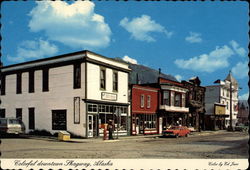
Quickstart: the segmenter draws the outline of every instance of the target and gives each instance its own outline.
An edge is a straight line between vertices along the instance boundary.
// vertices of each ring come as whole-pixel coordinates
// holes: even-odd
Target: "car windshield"
[[[19,121],[20,120],[14,119],[9,119],[9,123],[12,124],[20,124]]]
[[[172,130],[180,129],[180,127],[174,126],[167,129]]]
[[[7,119],[0,119],[0,124],[2,125],[3,124],[7,124]]]

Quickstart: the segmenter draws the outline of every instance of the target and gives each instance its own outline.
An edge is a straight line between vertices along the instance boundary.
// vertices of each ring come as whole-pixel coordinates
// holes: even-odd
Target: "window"
[[[35,129],[35,108],[29,108],[29,129]]]
[[[0,109],[0,118],[5,118],[6,114],[5,116],[5,109]]]
[[[34,71],[30,71],[29,74],[29,93],[33,93],[34,91]]]
[[[100,72],[100,89],[105,90],[106,88],[106,70],[105,69],[101,69]]]
[[[95,104],[88,104],[88,113],[97,113],[97,105]]]
[[[175,93],[175,101],[174,106],[179,106],[180,108],[181,104],[181,94],[179,93]]]
[[[151,96],[149,95],[147,95],[147,108],[150,108],[151,106]]]
[[[6,86],[5,87],[6,81],[5,83],[6,77],[6,76],[1,74],[1,95],[5,95],[5,88]]]
[[[49,91],[49,70],[47,69],[43,69],[43,92]]]
[[[144,95],[141,95],[141,102],[140,100],[141,104],[142,109],[144,106]]]
[[[162,104],[165,105],[170,105],[170,95],[169,91],[164,91],[163,93],[163,97]]]
[[[144,121],[145,119],[144,123],[144,127],[147,129],[157,128],[156,127],[156,115],[154,114],[145,114]]]
[[[81,64],[79,63],[75,64],[74,65],[74,89],[81,88]]]
[[[21,94],[22,92],[22,77],[21,73],[17,73],[16,82],[16,92],[17,94]]]
[[[67,130],[66,121],[66,110],[52,110],[52,130]]]
[[[118,91],[118,73],[117,72],[113,72],[113,91]]]
[[[22,120],[22,108],[17,108],[16,111],[16,118]]]
[[[229,103],[227,101],[226,109],[229,109]]]

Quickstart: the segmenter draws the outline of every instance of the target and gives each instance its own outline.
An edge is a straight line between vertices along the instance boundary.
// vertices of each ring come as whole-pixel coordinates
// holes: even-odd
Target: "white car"
[[[21,120],[14,118],[0,118],[0,132],[1,136],[3,134],[21,134],[25,133],[25,128],[24,124]]]

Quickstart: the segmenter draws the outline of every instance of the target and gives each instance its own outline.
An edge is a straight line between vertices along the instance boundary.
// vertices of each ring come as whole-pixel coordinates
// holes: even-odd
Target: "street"
[[[202,159],[211,158],[222,159],[235,158],[239,159],[244,158],[244,159],[248,158],[248,141],[249,137],[247,132],[236,132],[218,131],[209,133],[203,132],[201,133],[197,132],[189,137],[171,138],[163,138],[159,136],[135,136],[121,137],[117,140],[108,140],[104,141],[100,138],[96,139],[73,139],[67,142],[58,141],[57,138],[51,137],[18,137],[20,138],[12,137],[1,139],[1,158],[80,158],[84,159],[91,158],[111,158],[115,159],[130,158],[165,158],[186,159],[191,158]]]

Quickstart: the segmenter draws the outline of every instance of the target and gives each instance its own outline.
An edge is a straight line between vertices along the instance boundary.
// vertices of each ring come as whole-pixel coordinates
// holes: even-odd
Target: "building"
[[[248,120],[249,114],[249,105],[247,100],[239,100],[238,107],[238,114],[237,116],[238,122],[236,122],[240,125],[244,125],[248,126],[249,124],[249,118]]]
[[[232,126],[234,127],[237,122],[237,116],[238,112],[237,108],[238,102],[238,84],[236,80],[232,75],[231,72],[230,72],[224,81],[222,81],[218,80],[214,82],[219,84],[217,85],[206,86],[205,100],[206,118],[205,123],[206,129],[215,130],[228,128],[230,125],[230,116],[232,116],[231,121],[232,119]]]
[[[187,120],[187,125],[193,127],[195,128],[193,129],[200,131],[205,129],[205,87],[201,86],[200,87],[201,82],[199,78],[200,77],[193,77],[188,81],[184,81],[180,82],[188,89],[188,91],[186,95],[186,106],[189,107],[189,112]]]
[[[145,134],[143,135],[151,134],[155,134],[159,133],[158,124],[157,111],[158,113],[158,100],[159,96],[158,95],[159,89],[157,88],[149,87],[145,85],[144,86],[140,85],[132,85],[131,90],[131,100],[132,102],[131,107],[132,127],[132,135]]]
[[[1,116],[10,117],[16,117],[22,120],[26,126],[26,133],[35,129],[42,130],[46,130],[52,133],[56,133],[61,130],[66,130],[72,134],[84,137],[97,137],[103,135],[104,126],[109,120],[113,120],[115,126],[115,130],[118,135],[128,135],[130,131],[130,122],[128,95],[128,75],[130,71],[128,64],[88,51],[77,52],[39,60],[1,67]]]
[[[186,122],[188,117],[189,109],[186,105],[186,95],[188,91],[188,89],[184,87],[184,85],[179,82],[166,79],[160,77],[158,80],[158,85],[160,89],[159,100],[159,111],[158,115],[159,119],[159,133],[160,133],[169,126],[172,125],[182,125],[187,126]]]

